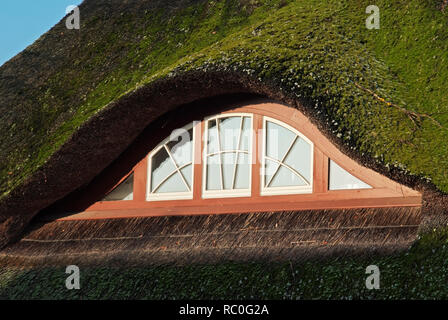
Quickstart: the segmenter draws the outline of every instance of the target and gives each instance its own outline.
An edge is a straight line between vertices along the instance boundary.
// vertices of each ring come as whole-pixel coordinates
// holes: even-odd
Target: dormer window
[[[131,166],[132,170],[116,182],[112,188],[98,197],[99,201],[90,205],[84,212],[73,215],[67,219],[129,217],[164,215],[176,215],[255,212],[295,210],[412,206],[421,206],[421,194],[393,181],[372,170],[362,166],[345,155],[333,144],[298,110],[274,103],[262,103],[240,107],[194,121],[174,130],[158,144],[150,149],[141,161]],[[84,191],[91,196],[99,187],[94,183]],[[108,175],[107,169],[101,174]],[[144,141],[140,148],[145,148]]]

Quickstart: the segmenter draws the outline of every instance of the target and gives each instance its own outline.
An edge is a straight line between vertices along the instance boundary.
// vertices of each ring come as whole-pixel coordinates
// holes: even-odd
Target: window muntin
[[[126,201],[133,200],[134,175],[132,172],[129,176],[110,192],[101,200],[103,201]]]
[[[202,198],[242,197],[251,196],[252,174],[253,113],[227,113],[205,119],[202,178]],[[261,163],[260,195],[280,195],[312,193],[313,181],[313,143],[296,129],[274,118],[263,116],[263,139]],[[195,145],[194,140],[194,123],[176,130],[153,151],[148,156],[147,201],[162,200],[193,199],[193,157]],[[350,174],[333,161],[329,159],[328,191],[373,188]],[[132,194],[123,196],[118,196],[118,200],[132,200]],[[113,193],[111,192],[103,201],[112,200]]]
[[[185,127],[176,130],[149,154],[148,158],[147,201],[164,200],[189,199],[193,199],[193,171],[194,139],[195,131],[193,123]]]
[[[330,159],[329,162],[329,190],[339,190],[362,189],[368,189],[372,188],[372,187],[354,176],[342,168],[337,163]]]
[[[261,195],[272,195],[289,194],[312,193],[313,175],[313,143],[298,131],[284,123],[272,118],[267,117],[263,117],[263,149],[262,164]]]
[[[251,173],[252,167],[251,163],[252,155],[252,128],[253,118],[252,114],[241,114],[233,113],[212,117],[205,120],[205,143],[203,157],[204,161],[203,168],[203,187],[202,194],[203,198],[231,197],[250,196],[251,192]]]

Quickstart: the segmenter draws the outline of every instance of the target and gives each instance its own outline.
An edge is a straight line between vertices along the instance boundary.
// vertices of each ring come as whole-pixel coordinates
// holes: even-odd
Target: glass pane
[[[151,168],[152,168],[151,177],[151,192],[168,176],[176,169],[173,163],[168,154],[164,148],[161,148],[151,159],[152,163]]]
[[[356,189],[362,189],[371,188],[371,186],[367,184],[355,177],[335,163],[334,161],[330,160],[329,173],[329,190],[333,190]]]
[[[216,120],[212,120],[208,121],[208,132],[207,149],[207,153],[210,154],[214,153],[219,151],[218,139],[218,135],[216,125]]]
[[[192,184],[192,166],[191,164],[185,167],[180,170],[182,173],[190,188],[191,188]]]
[[[182,129],[178,129],[173,137],[173,141],[168,141],[167,146],[171,153],[176,163],[179,167],[185,164],[192,162],[192,151],[193,145],[192,141],[193,137],[193,129],[188,130]]]
[[[102,199],[102,201],[110,201],[129,200],[133,200],[133,173],[121,183],[113,190]]]
[[[299,173],[309,182],[311,178],[311,147],[305,140],[298,137],[285,159],[284,163],[288,165],[294,169]]]
[[[221,190],[221,182],[220,163],[219,159],[220,155],[216,155],[207,157],[206,179],[206,190]]]
[[[226,150],[235,150],[238,142],[238,137],[240,130],[241,121],[241,117],[229,117],[223,118],[218,119],[219,123],[219,135],[221,146],[221,151]]]
[[[278,171],[275,175],[269,187],[278,187],[299,186],[306,186],[307,184],[300,178],[290,170],[283,166],[280,166],[279,170]]]
[[[250,178],[250,170],[249,157],[248,155],[243,153],[239,153],[238,158],[238,162],[236,170],[235,183],[235,189],[247,189],[249,188]]]
[[[277,160],[281,160],[287,151],[289,147],[296,135],[289,130],[272,122],[268,121],[266,123],[266,155]]]
[[[252,129],[252,119],[249,117],[244,117],[243,128],[241,139],[239,151],[240,150],[248,151],[249,149],[249,142],[250,136]]]
[[[265,182],[265,187],[267,187],[269,182],[271,179],[276,170],[279,165],[276,162],[266,159],[265,168],[265,179],[264,184]]]
[[[219,119],[220,131],[221,150],[236,150],[237,148],[238,140],[240,132],[242,117],[238,117],[231,117],[223,118]]]
[[[164,182],[162,184],[155,192],[156,193],[164,193],[181,192],[185,192],[189,191],[186,186],[178,172],[174,174]]]
[[[222,156],[223,171],[224,189],[233,189],[233,179],[234,171],[235,167],[236,155],[235,153],[223,153]]]

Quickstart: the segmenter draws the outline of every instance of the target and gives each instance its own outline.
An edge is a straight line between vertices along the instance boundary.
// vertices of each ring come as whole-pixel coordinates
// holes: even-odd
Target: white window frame
[[[205,118],[203,122],[205,127],[203,139],[203,150],[202,157],[203,155],[202,186],[202,198],[206,199],[211,198],[247,197],[250,197],[252,192],[252,178],[253,156],[253,134],[254,118],[253,113],[225,113]],[[208,133],[209,121],[229,117],[249,117],[251,120],[251,125],[249,137],[248,153],[249,159],[249,187],[246,189],[218,190],[206,190],[207,176]],[[238,150],[240,146],[238,145],[236,150],[218,151],[217,153],[221,162],[221,154],[232,152],[236,153],[235,161],[238,162],[238,157],[239,153],[244,153],[240,150]],[[221,173],[220,180],[223,189],[223,182],[222,163],[221,164]],[[220,144],[219,127],[217,127],[218,137],[218,143]],[[242,128],[241,128],[239,144],[241,140]],[[236,170],[234,168],[234,179],[235,181]]]
[[[192,158],[191,167],[192,165],[191,182],[190,191],[180,192],[155,193],[151,193],[152,159],[154,155],[156,155],[159,150],[166,147],[166,144],[171,141],[171,136],[166,138],[152,151],[148,155],[146,193],[146,201],[153,201],[176,200],[184,200],[193,199],[194,185],[194,174],[195,160],[196,138],[196,122],[193,122],[179,129],[183,129],[187,130],[193,129],[192,137]],[[178,167],[173,158],[170,152],[166,149],[166,150],[174,165],[176,169],[172,172],[160,182],[158,186],[160,186],[175,173],[180,173],[182,180],[184,180],[183,174],[179,171],[183,168],[191,164],[188,164]]]
[[[260,183],[261,181],[260,192],[261,196],[274,195],[308,194],[313,193],[313,181],[314,159],[314,146],[313,142],[300,132],[296,129],[285,123],[274,118],[263,116],[263,124],[262,128],[263,132],[262,154],[261,165],[261,175]],[[267,135],[266,137],[267,129],[267,121],[274,123],[287,129],[295,133],[298,137],[303,139],[310,144],[310,178],[309,185],[305,186],[298,186],[276,187],[265,187],[265,182],[266,174],[265,176],[266,166],[266,151]],[[276,159],[269,158],[269,160],[279,163],[280,162]],[[284,157],[287,155],[293,144],[291,144],[289,148]],[[284,158],[280,163],[283,163]]]

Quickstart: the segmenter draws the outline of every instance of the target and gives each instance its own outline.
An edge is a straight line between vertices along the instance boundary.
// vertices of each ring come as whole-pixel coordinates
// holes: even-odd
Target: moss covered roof
[[[187,0],[126,1],[87,0],[81,4],[81,30],[67,30],[64,19],[24,51],[3,65],[0,71],[0,199],[22,184],[49,160],[85,122],[115,102],[130,96],[140,88],[191,72],[232,72],[273,86],[285,94],[304,102],[309,114],[326,126],[336,139],[361,155],[376,160],[387,168],[396,168],[431,181],[440,191],[448,192],[448,15],[439,9],[438,1],[422,0],[416,1],[378,0],[374,3],[380,8],[381,22],[379,30],[367,30],[365,9],[371,1],[269,0],[191,1]]]

